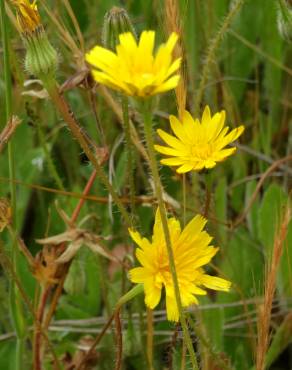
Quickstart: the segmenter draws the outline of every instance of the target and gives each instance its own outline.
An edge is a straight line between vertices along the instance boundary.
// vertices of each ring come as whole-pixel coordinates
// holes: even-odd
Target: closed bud
[[[42,24],[35,0],[31,4],[30,0],[12,0],[13,5],[16,6],[18,26],[25,44],[27,53],[25,59],[25,66],[27,71],[40,79],[45,78],[56,75],[55,74],[58,63],[58,56],[56,51],[50,43],[47,37],[46,33]]]
[[[35,76],[39,77],[41,79],[44,77],[55,76],[56,71],[58,63],[58,56],[56,51],[50,43],[45,32],[43,28],[41,28],[31,36],[25,39],[26,50],[25,65],[27,71]]]
[[[109,48],[107,49],[115,50],[116,46],[119,42],[119,35],[126,32],[131,32],[136,39],[136,33],[132,23],[128,14],[125,9],[117,7],[113,7],[110,11],[107,12],[104,18],[103,30],[102,39],[104,47]]]
[[[279,32],[283,39],[287,41],[292,42],[292,5],[286,0],[279,0],[278,5],[277,19]]]

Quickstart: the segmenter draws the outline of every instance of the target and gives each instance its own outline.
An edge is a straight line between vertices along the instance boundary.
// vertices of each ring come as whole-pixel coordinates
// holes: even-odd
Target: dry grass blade
[[[179,36],[179,41],[176,45],[174,52],[175,58],[184,57],[183,37],[182,30],[180,23],[180,19],[181,19],[180,15],[179,4],[177,0],[165,0],[165,11],[166,15],[165,19],[165,23],[168,34],[172,32],[176,32]],[[177,102],[179,115],[181,115],[186,106],[187,92],[186,85],[187,87],[186,75],[185,60],[181,66],[180,71],[180,75],[181,75],[179,83],[175,91],[176,95]]]
[[[270,337],[269,333],[271,320],[271,312],[273,299],[276,287],[276,277],[280,261],[283,251],[283,247],[288,231],[288,225],[291,219],[291,206],[289,203],[285,210],[279,230],[275,236],[271,260],[268,266],[266,275],[264,303],[259,306],[258,321],[258,336],[256,362],[256,370],[264,370],[265,365],[264,363],[267,350],[269,345]]]

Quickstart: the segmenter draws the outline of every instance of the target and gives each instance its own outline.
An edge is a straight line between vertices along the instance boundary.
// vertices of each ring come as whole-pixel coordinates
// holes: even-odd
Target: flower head
[[[54,77],[58,63],[58,56],[56,51],[50,43],[48,39],[39,14],[35,0],[31,4],[30,0],[12,0],[12,2],[16,8],[17,14],[17,18],[20,30],[26,49],[25,66],[27,71],[42,80],[45,76],[50,79]]]
[[[41,26],[41,22],[36,3],[36,0],[34,0],[31,4],[30,0],[12,0],[13,3],[17,9],[17,19],[20,29],[20,31],[24,34],[31,34],[36,31],[39,26]]]
[[[226,280],[206,274],[202,267],[208,263],[219,250],[210,245],[212,238],[203,229],[207,221],[201,216],[197,214],[182,231],[179,221],[174,218],[168,219],[168,225],[170,233],[180,293],[183,307],[187,307],[198,302],[196,295],[205,295],[206,291],[202,288],[204,287],[216,290],[228,291],[231,284]],[[136,256],[142,266],[131,269],[129,273],[131,281],[135,283],[144,283],[145,302],[148,307],[152,309],[159,303],[161,296],[161,290],[165,287],[166,297],[167,318],[171,321],[178,321],[179,317],[175,294],[163,230],[159,211],[157,209],[152,239],[151,241],[141,237],[139,233],[130,229],[130,234],[132,238],[139,247],[136,251]]]
[[[162,159],[160,163],[170,166],[178,166],[177,173],[185,173],[192,170],[198,171],[204,168],[212,168],[219,162],[225,159],[236,151],[236,147],[228,148],[224,148],[229,144],[237,139],[243,133],[244,129],[242,125],[228,133],[229,127],[224,127],[225,117],[225,110],[212,116],[209,107],[206,105],[201,122],[197,119],[193,119],[189,112],[185,111],[183,114],[181,123],[175,116],[170,116],[170,124],[175,136],[172,136],[160,129],[157,131],[159,135],[169,146],[165,146],[155,145],[155,149],[161,153],[169,156],[169,158]]]
[[[178,35],[173,32],[166,43],[161,45],[155,55],[153,55],[155,36],[155,31],[144,31],[141,35],[138,45],[135,38],[131,32],[124,33],[119,35],[119,43],[116,47],[116,53],[102,47],[96,46],[86,55],[86,59],[93,67],[93,75],[96,81],[130,96],[143,97],[148,97],[175,88],[179,80],[179,75],[174,74],[180,66],[181,59],[172,60],[172,52],[177,41]]]

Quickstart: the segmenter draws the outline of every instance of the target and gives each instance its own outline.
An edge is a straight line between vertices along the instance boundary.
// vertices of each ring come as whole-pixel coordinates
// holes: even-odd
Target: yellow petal
[[[196,215],[185,227],[182,232],[180,236],[180,243],[186,243],[192,240],[199,235],[205,226],[207,222],[206,218],[200,215]]]
[[[160,137],[165,141],[165,143],[174,148],[177,150],[185,152],[185,147],[183,144],[183,143],[173,136],[170,135],[164,131],[160,129],[158,129],[157,132]]]
[[[166,78],[167,78],[173,74],[174,72],[178,70],[181,64],[181,62],[182,58],[179,58],[175,60],[171,65],[167,71],[167,73],[165,77]]]
[[[144,282],[148,277],[149,279],[149,273],[145,268],[141,267],[137,267],[132,269],[129,271],[129,276],[130,280],[134,283],[144,283]]]
[[[125,51],[132,56],[134,56],[137,50],[137,44],[134,35],[130,32],[125,32],[127,33],[120,34],[119,37],[120,43]]]
[[[177,42],[178,38],[178,34],[174,32],[172,32],[168,40],[165,45],[167,49],[169,52],[170,54],[173,51],[174,47]]]
[[[234,129],[227,135],[221,140],[219,146],[217,146],[217,149],[220,149],[224,147],[234,141],[242,134],[244,130],[244,126],[242,125]]]
[[[141,247],[142,247],[143,242],[142,239],[141,235],[138,233],[140,232],[138,232],[133,229],[129,228],[128,230],[131,237],[135,243]]]
[[[181,123],[175,116],[171,115],[169,118],[170,123],[172,130],[177,137],[183,142],[191,143],[189,142],[191,142],[188,137],[188,136],[185,131],[183,126]]]
[[[148,307],[152,309],[156,307],[160,300],[161,296],[161,288],[158,288],[155,284],[150,281],[149,281],[145,283],[144,282],[145,298],[145,303]]]
[[[205,126],[206,129],[208,129],[209,124],[210,126],[211,118],[211,114],[210,109],[208,105],[206,105],[206,106],[203,113],[202,118],[202,125]]]
[[[171,297],[167,295],[166,298],[166,304],[167,318],[169,321],[173,321],[178,322],[179,320],[179,313],[176,302],[175,298]]]
[[[222,161],[223,160],[227,157],[231,155],[236,152],[236,147],[232,147],[234,148],[223,149],[214,154],[214,160],[218,161]]]
[[[113,65],[116,65],[117,61],[117,57],[113,52],[109,50],[99,46],[95,46],[91,51],[86,54],[86,61],[93,66],[97,68],[99,68],[103,70],[106,68],[113,68]]]
[[[144,53],[145,56],[150,55],[152,55],[154,46],[155,36],[155,32],[153,31],[143,31],[140,37],[139,45],[138,47],[140,51]]]
[[[231,286],[231,282],[221,278],[204,274],[201,278],[201,283],[206,287],[210,289],[221,291],[227,291],[229,290]]]
[[[155,94],[161,93],[175,88],[176,87],[177,87],[180,77],[179,75],[175,75],[167,80],[163,83],[158,86],[154,91]]]
[[[155,145],[154,147],[156,151],[161,152],[159,153],[165,154],[171,156],[176,156],[180,157],[181,155],[181,151],[172,148],[159,145]]]
[[[176,172],[180,174],[188,172],[192,170],[193,169],[193,165],[191,164],[185,163],[187,164],[184,164],[177,169]]]
[[[161,162],[161,164],[171,166],[178,166],[183,164],[184,163],[182,159],[178,158],[165,158],[167,159],[163,159],[159,162]]]

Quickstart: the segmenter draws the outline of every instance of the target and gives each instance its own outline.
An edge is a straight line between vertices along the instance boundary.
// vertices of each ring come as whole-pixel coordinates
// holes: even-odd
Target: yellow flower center
[[[168,258],[166,254],[166,250],[162,252],[161,253],[158,258],[157,265],[157,270],[155,276],[155,284],[156,282],[159,286],[162,284],[167,285],[171,279],[171,275],[170,270]]]
[[[191,155],[194,157],[205,160],[206,159],[210,158],[210,155],[211,157],[213,151],[212,149],[212,145],[209,143],[199,143],[191,147]]]

